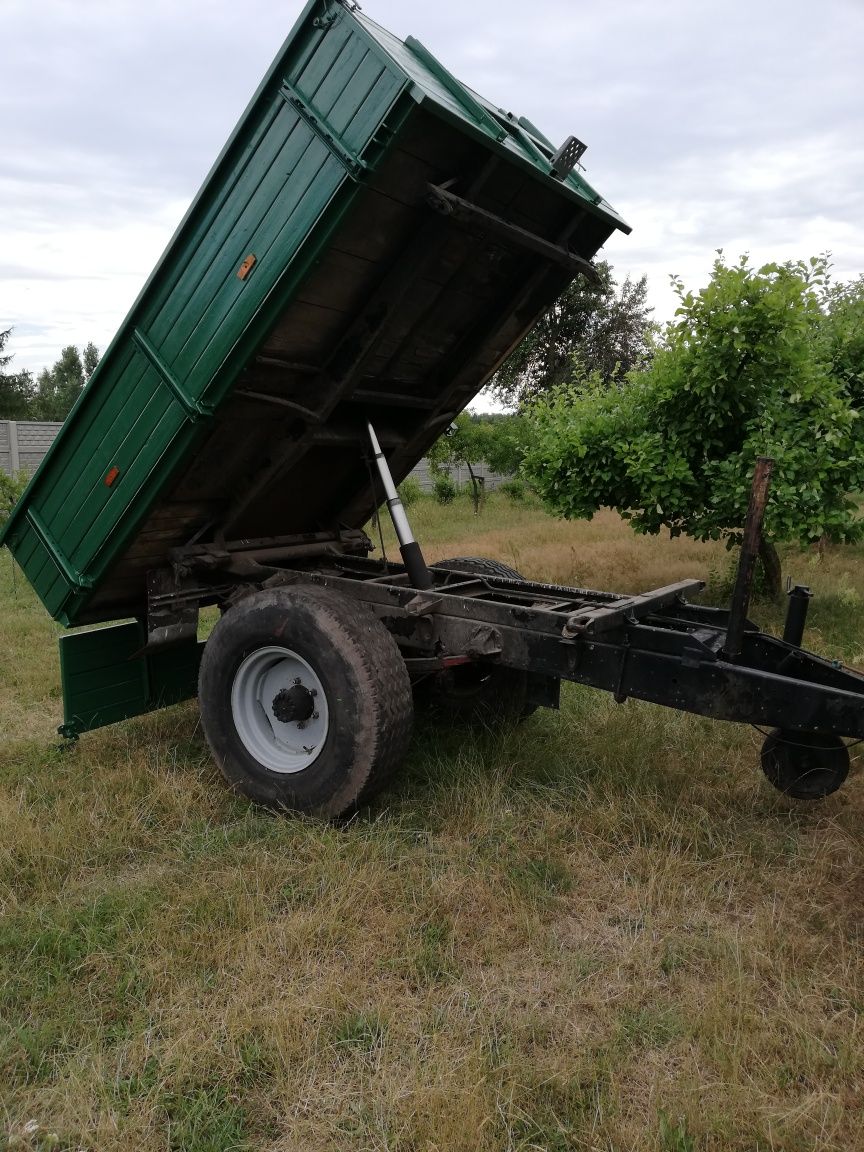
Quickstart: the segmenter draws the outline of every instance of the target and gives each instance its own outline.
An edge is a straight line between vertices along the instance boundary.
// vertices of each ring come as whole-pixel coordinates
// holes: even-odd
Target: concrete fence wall
[[[10,476],[23,470],[32,474],[47,452],[62,425],[60,422],[14,421],[0,420],[0,469]]]
[[[13,421],[0,420],[0,469],[10,475],[24,470],[32,474],[41,461],[62,426],[60,422]],[[424,458],[410,474],[419,482],[422,491],[431,492],[433,485],[433,478],[430,472],[428,461]],[[475,474],[484,477],[486,491],[491,491],[510,478],[490,471],[486,466],[481,464],[474,467]],[[459,487],[470,487],[470,474],[465,466],[449,469],[450,476]]]
[[[512,477],[492,472],[485,464],[472,465],[475,475],[484,478],[485,491],[493,491]],[[434,479],[430,471],[428,462],[424,457],[412,471],[411,476],[415,478],[424,492],[431,492],[433,487]],[[470,489],[471,481],[469,470],[464,466],[446,469],[457,487]]]

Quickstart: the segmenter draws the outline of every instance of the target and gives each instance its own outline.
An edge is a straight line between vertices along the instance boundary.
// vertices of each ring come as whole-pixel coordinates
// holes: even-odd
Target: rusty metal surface
[[[732,598],[726,639],[723,650],[727,659],[734,659],[741,653],[742,641],[751,596],[754,572],[762,536],[762,527],[774,463],[770,457],[757,457],[752,481],[750,499],[745,524],[736,581]]]

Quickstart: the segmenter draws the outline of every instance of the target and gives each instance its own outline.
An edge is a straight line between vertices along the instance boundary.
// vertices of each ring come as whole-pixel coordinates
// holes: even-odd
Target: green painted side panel
[[[135,621],[64,635],[59,642],[64,714],[63,735],[72,736],[197,696],[198,665],[205,644],[194,641],[145,656],[136,656],[146,639],[144,627]]]
[[[49,612],[72,625],[88,591],[109,568],[201,434],[202,424],[224,399],[244,361],[288,300],[358,190],[358,175],[382,153],[375,136],[387,121],[386,139],[401,119],[395,108],[407,81],[382,50],[370,44],[351,15],[339,7],[330,26],[316,27],[316,16],[324,6],[317,0],[306,8],[169,246],[7,525],[5,538]],[[256,257],[251,272],[242,280],[236,273],[249,255]],[[25,512],[35,512],[45,532],[39,537]],[[112,469],[119,470],[112,485],[104,482]]]

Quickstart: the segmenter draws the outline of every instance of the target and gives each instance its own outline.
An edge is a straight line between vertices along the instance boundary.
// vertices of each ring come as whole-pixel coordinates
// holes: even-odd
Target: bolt
[[[313,688],[309,690],[312,697],[316,697],[318,693],[317,694],[317,690]]]
[[[293,685],[297,686],[301,685],[301,678],[296,676],[293,680]]]
[[[301,721],[297,723],[297,728],[300,729],[305,729],[306,725],[306,721]]]
[[[311,718],[316,721],[319,717],[319,713],[317,711],[313,711]]]

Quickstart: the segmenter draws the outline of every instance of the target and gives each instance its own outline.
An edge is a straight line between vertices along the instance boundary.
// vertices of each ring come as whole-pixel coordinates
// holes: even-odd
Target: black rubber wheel
[[[413,717],[411,687],[405,664],[390,633],[366,607],[325,588],[303,585],[257,592],[232,607],[216,625],[204,649],[199,676],[199,703],[205,735],[218,765],[232,787],[261,804],[327,819],[343,816],[371,798],[403,760],[409,743]]]
[[[525,579],[518,571],[504,563],[490,558],[478,557],[460,557],[436,562],[432,567],[453,571],[463,571],[475,575],[483,575],[523,581]]]
[[[454,667],[428,677],[419,684],[415,696],[418,705],[427,705],[430,709],[459,723],[481,722],[494,726],[517,722],[533,713],[537,706],[528,703],[529,675],[525,671],[478,662]],[[462,557],[437,562],[432,567],[476,575],[500,577],[517,580],[525,579],[516,570],[497,560],[479,557]]]
[[[841,738],[835,735],[774,729],[765,739],[761,753],[761,765],[766,776],[775,788],[794,799],[807,800],[821,799],[838,790],[848,775],[850,759],[847,746]]]

